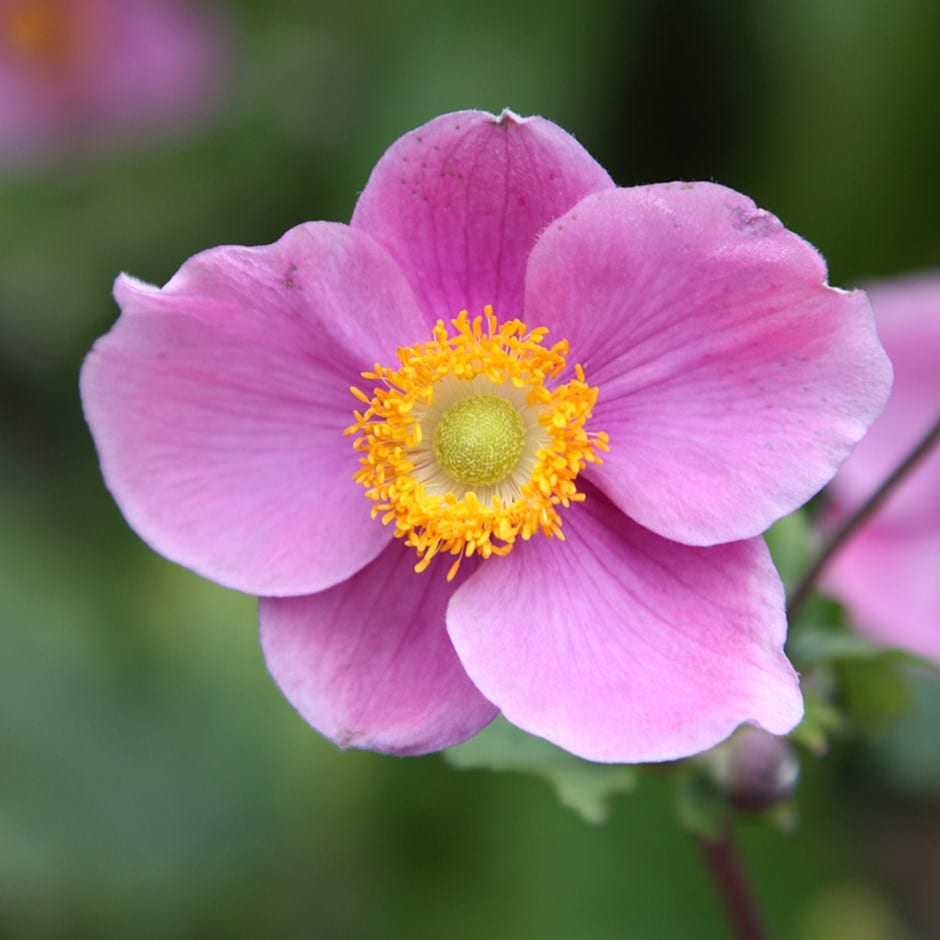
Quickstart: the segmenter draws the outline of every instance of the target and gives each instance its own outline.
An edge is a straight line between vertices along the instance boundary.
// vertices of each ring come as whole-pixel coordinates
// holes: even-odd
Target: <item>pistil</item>
[[[509,401],[496,395],[475,395],[458,401],[449,408],[439,421],[433,435],[433,451],[442,469],[456,482],[472,487],[491,486],[504,480],[513,470],[517,464],[525,442],[525,428],[520,414]]]

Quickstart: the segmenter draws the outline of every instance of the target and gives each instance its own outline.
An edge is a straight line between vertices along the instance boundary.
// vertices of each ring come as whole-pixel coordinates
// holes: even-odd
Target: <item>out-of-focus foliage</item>
[[[676,828],[669,790],[646,774],[635,793],[614,797],[609,825],[598,829],[559,809],[548,787],[521,774],[457,773],[437,757],[406,761],[334,749],[302,724],[265,674],[255,635],[254,601],[210,585],[156,557],[127,528],[102,485],[78,403],[76,380],[81,357],[116,316],[109,285],[120,269],[162,284],[188,255],[217,243],[266,243],[306,218],[346,219],[373,163],[395,137],[438,113],[464,106],[545,114],[578,136],[621,185],[673,178],[711,178],[745,191],[825,252],[835,285],[940,263],[940,119],[938,115],[940,6],[927,0],[675,3],[585,2],[334,4],[232,0],[236,63],[222,110],[188,136],[0,178],[0,689],[0,937],[492,937],[724,937],[721,915],[691,842]],[[744,849],[777,936],[823,938],[832,923],[863,922],[873,938],[940,935],[935,886],[923,876],[940,822],[936,677],[923,677],[911,715],[880,743],[804,762],[799,829],[790,837],[758,825],[743,828]],[[810,549],[800,517],[775,532],[775,553],[791,585]],[[823,710],[833,689],[820,674],[816,701]]]
[[[637,768],[623,765],[607,765],[585,761],[543,740],[523,732],[498,716],[487,728],[470,740],[445,752],[445,759],[450,765],[460,769],[523,772],[545,779],[553,788],[560,802],[577,813],[587,822],[597,824],[606,822],[610,815],[612,798],[618,794],[633,791],[637,781]]]

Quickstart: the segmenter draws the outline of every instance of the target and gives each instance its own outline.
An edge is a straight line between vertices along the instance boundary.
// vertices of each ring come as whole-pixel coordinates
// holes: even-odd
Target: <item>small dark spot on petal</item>
[[[781,230],[783,226],[773,214],[761,209],[732,204],[728,204],[728,208],[731,214],[731,226],[737,230],[747,232],[756,236],[767,236]]]
[[[363,734],[362,730],[347,728],[343,728],[338,731],[335,741],[340,748],[346,748],[354,744]]]

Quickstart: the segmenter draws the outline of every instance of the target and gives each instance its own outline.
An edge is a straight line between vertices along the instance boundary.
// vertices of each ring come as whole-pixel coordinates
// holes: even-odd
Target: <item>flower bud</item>
[[[788,798],[795,790],[799,776],[799,764],[792,745],[786,738],[774,736],[756,727],[746,726],[738,731],[726,742],[709,753],[706,758],[709,773],[719,790],[733,806],[743,811],[758,812],[768,809]]]

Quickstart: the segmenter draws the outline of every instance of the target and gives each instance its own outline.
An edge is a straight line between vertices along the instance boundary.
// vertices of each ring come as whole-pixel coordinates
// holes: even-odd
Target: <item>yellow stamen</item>
[[[432,341],[398,349],[399,368],[376,367],[362,377],[380,384],[369,395],[354,387],[351,392],[367,406],[345,433],[357,436],[353,446],[360,452],[360,468],[355,477],[375,504],[371,513],[385,524],[395,523],[395,535],[414,548],[419,556],[416,571],[424,571],[439,552],[457,556],[446,577],[452,580],[463,557],[478,554],[484,558],[508,553],[519,538],[527,540],[537,534],[563,539],[558,508],[585,499],[575,486],[576,475],[589,463],[600,463],[598,452],[607,450],[608,435],[584,430],[597,399],[598,390],[587,385],[581,365],[575,367],[575,379],[551,388],[549,383],[565,369],[568,346],[564,340],[546,348],[544,327],[529,331],[519,319],[499,324],[488,305],[483,316],[471,320],[465,310],[452,323],[452,335],[441,320],[434,328]]]

